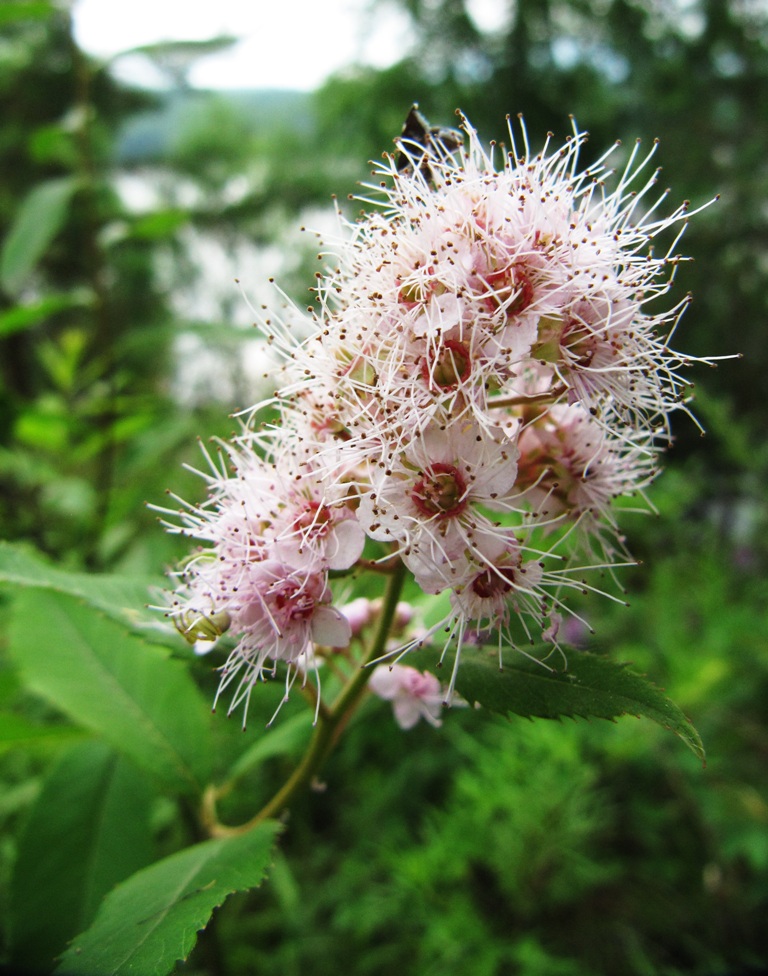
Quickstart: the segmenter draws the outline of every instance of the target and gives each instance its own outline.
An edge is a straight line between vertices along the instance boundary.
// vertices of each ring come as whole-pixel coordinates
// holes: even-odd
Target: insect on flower
[[[227,631],[231,624],[231,617],[225,610],[208,614],[191,609],[187,609],[173,616],[173,623],[179,633],[190,645],[194,645],[197,641],[215,641]]]
[[[397,170],[401,173],[412,170],[415,158],[421,158],[419,168],[427,179],[431,179],[431,171],[428,161],[430,156],[453,152],[463,146],[464,138],[462,132],[455,129],[438,126],[432,126],[418,110],[418,103],[414,103],[407,116],[400,137],[396,140],[400,150],[397,157]]]

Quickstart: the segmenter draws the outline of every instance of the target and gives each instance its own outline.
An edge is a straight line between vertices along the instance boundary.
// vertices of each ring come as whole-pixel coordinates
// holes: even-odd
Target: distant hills
[[[167,156],[171,134],[177,132],[197,103],[220,100],[238,109],[245,120],[252,119],[254,132],[264,128],[278,128],[283,124],[304,131],[311,131],[314,124],[312,93],[281,89],[267,90],[204,91],[189,89],[158,94],[158,107],[137,114],[124,125],[117,142],[117,155],[122,164],[131,164],[155,161]]]

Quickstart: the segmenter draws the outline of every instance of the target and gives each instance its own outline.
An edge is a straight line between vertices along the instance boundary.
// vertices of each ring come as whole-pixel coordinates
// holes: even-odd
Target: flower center
[[[437,387],[446,392],[456,388],[459,384],[467,380],[471,372],[471,360],[469,350],[464,343],[454,340],[447,340],[441,347],[436,356],[425,355],[421,361],[421,376],[428,385]]]
[[[568,350],[571,357],[575,360],[574,365],[581,367],[588,367],[595,355],[598,343],[598,337],[584,325],[574,321],[567,329],[561,341],[561,345]]]
[[[508,318],[518,314],[530,306],[534,298],[534,286],[525,268],[520,265],[514,265],[510,268],[506,268],[486,275],[486,281],[493,290],[491,298],[499,307],[506,304],[506,311]]]
[[[438,281],[430,277],[412,279],[404,282],[398,280],[399,288],[397,298],[399,303],[410,309],[428,302],[431,296],[443,294],[446,288]],[[427,275],[431,276],[435,274],[435,267],[431,265],[426,268]]]
[[[513,588],[516,571],[516,567],[505,567],[503,568],[486,570],[475,578],[471,585],[472,592],[481,599],[492,599],[506,594]]]
[[[411,496],[419,512],[423,514],[443,519],[460,515],[467,506],[466,489],[466,482],[461,472],[453,465],[437,462],[428,469],[414,487]]]
[[[271,603],[274,609],[282,615],[285,622],[292,621],[305,621],[312,617],[315,607],[315,601],[311,594],[294,582],[286,580],[279,583],[277,588],[271,595]]]
[[[331,513],[328,507],[313,500],[305,501],[303,506],[292,523],[294,528],[300,531],[312,530],[317,535],[322,536],[326,534],[331,522]]]

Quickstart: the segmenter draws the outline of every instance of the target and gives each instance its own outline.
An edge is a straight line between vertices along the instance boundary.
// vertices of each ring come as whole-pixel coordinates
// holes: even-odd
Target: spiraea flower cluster
[[[387,572],[401,562],[425,594],[445,594],[446,614],[434,628],[396,642],[394,654],[438,638],[450,646],[492,642],[503,648],[544,641],[554,647],[571,590],[602,589],[615,566],[629,562],[612,508],[617,496],[634,496],[640,509],[669,435],[669,414],[684,406],[686,357],[671,350],[670,338],[686,302],[663,307],[679,258],[675,249],[686,220],[686,203],[660,217],[666,193],[659,194],[649,160],[636,146],[618,177],[608,170],[609,152],[586,170],[578,163],[586,135],[575,128],[563,146],[531,151],[523,125],[509,128],[510,148],[485,150],[464,118],[464,144],[438,138],[400,142],[397,155],[386,156],[360,219],[344,226],[331,269],[319,276],[310,335],[300,341],[275,317],[261,324],[285,360],[282,382],[271,407],[278,419],[259,428],[252,424],[226,449],[226,464],[211,463],[207,503],[181,508],[181,530],[206,544],[185,565],[171,615],[189,640],[212,640],[228,628],[238,641],[223,669],[221,689],[237,678],[233,707],[280,661],[286,662],[289,684],[320,651],[350,645],[351,620],[335,602],[330,574]],[[405,692],[379,677],[385,698]],[[433,697],[423,697],[427,716],[437,720]],[[656,254],[651,242],[668,230]]]

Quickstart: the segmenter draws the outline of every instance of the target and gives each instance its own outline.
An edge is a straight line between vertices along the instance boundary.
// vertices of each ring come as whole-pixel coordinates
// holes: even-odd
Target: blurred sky
[[[243,37],[236,49],[202,59],[188,77],[193,86],[207,88],[282,88],[313,90],[332,72],[354,61],[384,67],[400,59],[408,51],[408,20],[389,5],[380,5],[375,14],[368,12],[369,0],[208,0],[203,4],[187,0],[75,0],[73,12],[77,41],[90,54],[105,58],[138,46],[166,40],[205,40],[224,33]],[[144,59],[120,58],[115,71],[127,81],[151,85],[157,81]]]

